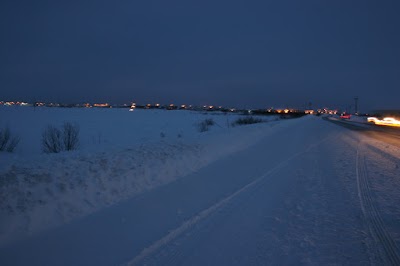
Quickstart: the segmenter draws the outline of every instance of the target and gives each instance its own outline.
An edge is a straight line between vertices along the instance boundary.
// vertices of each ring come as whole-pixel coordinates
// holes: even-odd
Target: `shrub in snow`
[[[21,139],[17,136],[12,136],[10,129],[7,127],[8,128],[0,129],[0,151],[13,152],[20,140]]]
[[[307,114],[303,113],[290,113],[288,114],[284,114],[280,115],[280,119],[288,119],[299,118]],[[319,115],[321,114],[317,114],[317,116]]]
[[[206,119],[202,121],[198,124],[198,131],[200,132],[204,132],[208,131],[211,126],[215,124],[214,120],[212,119]]]
[[[65,122],[63,126],[63,148],[68,151],[77,149],[79,142],[79,127],[77,124],[73,124],[68,122]]]
[[[215,123],[213,119],[205,119],[205,123],[210,126],[214,125]]]
[[[57,128],[51,125],[50,125],[43,131],[42,136],[42,148],[45,153],[57,153],[61,151],[62,149],[62,140],[61,131]]]
[[[79,128],[77,125],[67,122],[63,126],[62,130],[50,125],[43,131],[42,136],[42,148],[45,153],[57,153],[65,150],[67,151],[74,150],[78,147],[79,141]]]
[[[259,123],[263,122],[263,120],[258,118],[255,118],[251,116],[250,117],[242,118],[237,119],[233,124],[234,125],[243,125]]]

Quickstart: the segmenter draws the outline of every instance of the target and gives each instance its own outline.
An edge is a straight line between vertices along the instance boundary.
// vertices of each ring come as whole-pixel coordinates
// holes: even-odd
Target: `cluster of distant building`
[[[181,105],[171,104],[163,105],[158,103],[154,104],[139,104],[135,103],[125,104],[96,103],[67,104],[59,103],[53,103],[37,102],[31,103],[20,101],[0,101],[0,105],[9,106],[20,106],[43,107],[51,107],[74,108],[129,108],[130,111],[134,111],[136,109],[154,109],[177,110],[211,111],[232,112],[238,112],[242,113],[245,112],[255,114],[329,114],[333,115],[338,113],[338,110],[336,110],[325,108],[315,110],[311,109],[304,110],[291,108],[272,108],[274,107],[263,109],[241,109],[228,107],[210,105],[196,106],[192,105],[180,104]]]
[[[31,106],[33,105],[26,102],[18,102],[20,101],[16,102],[11,101],[3,102],[5,101],[0,101],[0,105],[11,106]]]

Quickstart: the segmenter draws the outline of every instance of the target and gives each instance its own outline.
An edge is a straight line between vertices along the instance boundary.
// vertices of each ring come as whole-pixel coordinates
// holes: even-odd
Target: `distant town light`
[[[111,106],[107,103],[96,103],[92,105],[95,107],[107,107]]]
[[[305,114],[314,114],[314,110],[305,110]]]

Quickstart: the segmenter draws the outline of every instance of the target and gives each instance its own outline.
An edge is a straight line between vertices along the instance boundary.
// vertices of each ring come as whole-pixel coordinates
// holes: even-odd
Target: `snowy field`
[[[374,131],[352,130],[315,116],[281,120],[272,117],[265,123],[232,127],[228,125],[236,119],[236,115],[206,114],[184,111],[160,111],[144,110],[132,112],[121,110],[42,109],[26,113],[20,109],[1,109],[1,119],[25,141],[30,140],[36,143],[21,145],[15,154],[1,154],[0,265],[357,265],[400,265],[400,173],[400,138]],[[40,131],[49,123],[61,123],[66,120],[80,123],[82,144],[78,151],[50,155],[40,153]],[[196,124],[210,117],[216,122],[209,131],[200,133]]]
[[[172,111],[162,110],[137,110],[130,112],[126,109],[85,109],[10,107],[0,107],[0,128],[9,127],[12,133],[19,136],[21,140],[14,153],[0,153],[0,245],[20,236],[33,234],[44,229],[65,223],[75,218],[84,216],[99,209],[167,183],[195,171],[217,159],[243,149],[256,142],[265,135],[264,129],[278,125],[278,117],[262,117],[270,123],[239,127],[232,127],[232,123],[242,115],[217,112]],[[41,136],[44,129],[50,124],[60,128],[64,122],[76,123],[80,130],[79,145],[78,150],[51,154],[43,154],[41,144]],[[199,132],[199,124],[206,119],[212,119],[215,123],[207,132]]]

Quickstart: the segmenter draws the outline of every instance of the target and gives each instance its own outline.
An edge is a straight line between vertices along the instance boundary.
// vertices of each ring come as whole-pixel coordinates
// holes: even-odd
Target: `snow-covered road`
[[[315,117],[308,117],[294,121],[290,127],[282,128],[248,148],[220,159],[183,178],[71,223],[7,247],[0,248],[0,265],[269,265],[317,265],[338,264],[363,265],[374,264],[399,265],[400,223],[400,176],[399,172],[400,152],[396,147]]]

